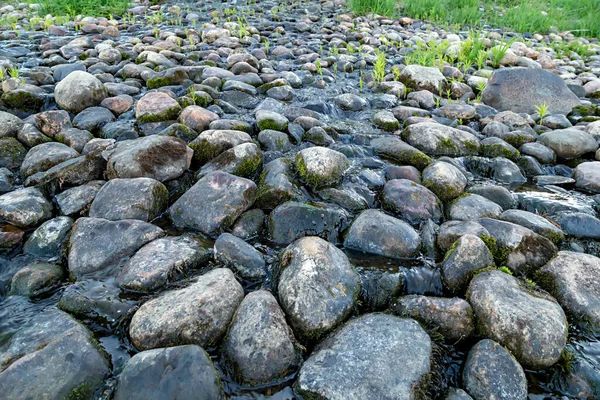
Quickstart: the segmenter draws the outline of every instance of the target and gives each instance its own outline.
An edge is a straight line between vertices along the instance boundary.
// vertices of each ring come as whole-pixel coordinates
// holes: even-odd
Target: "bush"
[[[39,0],[35,2],[40,5],[39,15],[43,16],[50,13],[54,16],[70,15],[99,16],[119,15],[124,13],[131,5],[130,0]]]

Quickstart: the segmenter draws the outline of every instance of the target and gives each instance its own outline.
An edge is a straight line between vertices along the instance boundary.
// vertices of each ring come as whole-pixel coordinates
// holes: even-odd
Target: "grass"
[[[131,0],[38,0],[33,1],[41,6],[38,12],[41,17],[51,13],[53,16],[64,15],[74,15],[99,16],[108,17],[111,15],[120,15],[124,14],[126,10],[132,6]]]
[[[397,0],[401,8],[401,14],[445,25],[452,25],[476,27],[486,24],[519,32],[540,33],[560,32],[569,31],[578,36],[600,38],[600,1],[596,0],[442,0]],[[350,8],[357,14],[375,13],[389,16],[393,16],[395,12],[395,4],[393,0],[350,0]]]

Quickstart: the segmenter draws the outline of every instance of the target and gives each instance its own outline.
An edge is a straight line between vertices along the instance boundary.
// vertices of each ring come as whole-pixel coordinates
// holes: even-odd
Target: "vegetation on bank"
[[[569,31],[578,36],[600,38],[600,2],[596,0],[544,0],[540,1],[528,0],[349,0],[350,8],[357,14],[375,13],[390,16],[404,15],[437,23],[462,26],[479,26],[483,24],[514,30],[518,32],[545,33]]]
[[[99,16],[120,15],[133,5],[130,0],[31,0],[30,3],[34,3],[39,5],[39,15],[43,16],[48,14],[57,15],[80,15]]]

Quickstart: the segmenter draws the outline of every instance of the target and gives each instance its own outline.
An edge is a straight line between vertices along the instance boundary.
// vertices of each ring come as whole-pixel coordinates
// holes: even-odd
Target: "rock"
[[[471,186],[467,189],[467,192],[477,194],[486,198],[492,201],[501,206],[503,210],[514,208],[516,206],[516,202],[511,192],[503,186],[495,185],[480,184]]]
[[[556,161],[556,153],[551,149],[538,142],[531,143],[526,143],[522,145],[519,149],[520,153],[525,155],[529,155],[534,157],[543,164],[554,164]]]
[[[255,114],[257,125],[260,131],[268,130],[272,130],[284,132],[287,128],[289,120],[284,116],[280,114],[273,111],[265,110],[257,110]]]
[[[508,222],[487,218],[483,218],[476,221],[484,227],[495,240],[496,250],[492,249],[492,253],[498,266],[506,266],[513,271],[517,273],[529,273],[535,271],[545,264],[556,254],[557,250],[553,243],[548,239],[522,226]]]
[[[401,259],[413,256],[417,253],[421,246],[421,240],[418,233],[408,224],[403,221],[392,217],[378,210],[369,209],[361,212],[356,218],[349,229],[344,243],[344,247],[356,250],[391,258]]]
[[[51,138],[53,138],[59,133],[64,130],[72,127],[71,123],[71,119],[68,112],[61,110],[52,110],[39,113],[34,116],[36,127],[45,135]]]
[[[517,224],[525,227],[549,239],[553,242],[557,244],[564,240],[564,234],[561,229],[552,224],[549,220],[539,215],[527,211],[519,210],[507,210],[500,215],[499,219]]]
[[[508,185],[511,187],[517,187],[528,181],[523,175],[520,168],[511,160],[501,157],[496,157],[490,161],[490,177],[499,183]]]
[[[437,162],[424,169],[422,178],[423,180],[423,185],[434,193],[441,201],[446,202],[451,200],[461,195],[464,191],[467,184],[467,180],[463,173],[456,167],[450,163],[442,162]]]
[[[266,164],[263,169],[260,179],[258,197],[256,202],[257,206],[266,209],[272,209],[283,202],[294,199],[299,199],[303,197],[302,193],[296,184],[293,179],[292,164],[291,160],[282,158],[278,158]]]
[[[354,94],[350,93],[346,93],[338,95],[334,98],[334,102],[342,109],[348,111],[360,111],[367,107],[368,101]]]
[[[62,216],[49,220],[45,222],[33,232],[25,244],[23,248],[24,253],[42,258],[61,261],[66,254],[67,244],[74,221],[69,217]]]
[[[63,276],[63,271],[61,267],[55,264],[43,263],[35,263],[19,270],[12,278],[10,286],[10,294],[31,297],[37,296],[51,289],[58,284]]]
[[[217,261],[230,268],[238,275],[242,278],[252,281],[261,280],[265,278],[266,274],[266,266],[262,254],[252,246],[241,239],[229,233],[223,233],[215,242],[214,248],[215,258]]]
[[[576,167],[572,177],[576,180],[576,187],[586,190],[593,193],[600,193],[600,162],[585,162],[580,164]]]
[[[374,124],[378,126],[382,129],[386,131],[393,131],[400,128],[400,122],[397,120],[392,112],[384,110],[378,112],[374,115],[373,120]]]
[[[350,163],[346,156],[340,152],[323,147],[311,147],[298,152],[295,159],[295,163],[298,174],[301,179],[313,188],[317,188],[331,185],[338,182],[349,167]]]
[[[20,131],[24,124],[24,123],[21,119],[14,115],[0,110],[0,138],[12,137],[16,137],[18,132]]]
[[[502,213],[502,209],[499,205],[484,197],[476,194],[467,194],[459,198],[451,204],[448,213],[451,220],[462,220],[467,221],[485,217],[496,218]]]
[[[497,270],[483,271],[471,281],[467,294],[467,299],[471,305],[477,319],[480,332],[482,336],[496,341],[507,348],[517,359],[520,363],[529,368],[536,369],[543,369],[549,367],[558,361],[565,346],[568,331],[566,317],[561,307],[553,298],[544,292],[538,291],[530,287],[508,274]]]
[[[561,77],[546,70],[516,67],[498,69],[493,72],[482,94],[482,102],[500,111],[510,110],[519,113],[532,114],[536,112],[535,107],[545,103],[549,114],[569,114],[573,108],[581,103],[575,94],[571,92]]]
[[[86,154],[83,151],[87,143],[94,139],[93,135],[88,131],[75,128],[71,128],[60,132],[55,137],[58,141],[72,148],[78,152],[82,152],[82,154]],[[108,124],[105,125],[101,121],[99,125],[104,125],[103,127],[104,129]]]
[[[432,155],[442,156],[443,155],[456,157],[458,156],[477,155],[480,147],[479,140],[471,133],[440,124],[427,122],[423,122],[408,126],[405,130],[403,136],[409,144],[426,153]]]
[[[190,128],[199,133],[206,131],[210,123],[218,119],[219,117],[218,115],[199,106],[188,106],[180,113],[179,118],[179,122],[184,125]]]
[[[40,144],[32,148],[27,154],[21,165],[20,172],[23,177],[27,177],[37,172],[42,172],[47,170],[54,166],[72,158],[78,157],[79,153],[70,147],[60,143],[52,142]]]
[[[560,212],[553,217],[555,221],[559,224],[564,232],[569,235],[580,238],[599,240],[600,238],[600,220],[597,218],[585,212]]]
[[[102,107],[89,107],[76,115],[73,120],[73,127],[82,130],[88,131],[97,135],[104,126],[115,121],[115,118],[111,111]],[[64,136],[64,132],[62,135],[58,134],[56,136],[57,140]]]
[[[415,167],[418,169],[422,169],[434,161],[431,158],[421,151],[404,142],[395,136],[384,136],[371,140],[371,144],[376,154],[402,164],[407,164]]]
[[[248,133],[242,131],[232,130],[208,130],[203,132],[188,145],[194,150],[194,154],[193,158],[194,162],[200,165],[203,165],[225,151],[241,144],[246,143],[251,143],[252,139]]]
[[[11,249],[17,246],[22,240],[25,234],[24,231],[9,224],[0,224],[0,249]]]
[[[51,218],[53,209],[52,205],[46,198],[38,188],[23,188],[1,195],[0,196],[0,219],[20,228],[26,228],[33,227]]]
[[[296,241],[287,247],[280,257],[280,271],[277,285],[280,303],[297,337],[306,342],[315,342],[341,324],[349,315],[355,307],[361,289],[360,278],[353,268],[345,254],[330,243],[316,237],[306,237]]]
[[[503,140],[497,137],[489,137],[481,140],[481,150],[484,157],[492,158],[499,157],[504,157],[515,161],[519,158],[520,154],[518,150]]]
[[[123,400],[135,398],[156,399],[161,398],[211,400],[220,400],[225,398],[218,372],[215,368],[209,356],[201,347],[193,345],[180,346],[156,349],[144,351],[134,355],[127,363],[119,376],[118,384],[114,396],[114,400]]]
[[[383,207],[392,212],[414,225],[430,219],[438,223],[442,217],[441,203],[434,193],[425,187],[406,179],[395,179],[387,182],[384,187],[383,194]]]
[[[5,138],[0,138],[0,168],[6,168],[13,171],[18,170],[26,157],[27,151],[23,145],[16,139],[11,137]]]
[[[212,251],[203,245],[200,239],[187,236],[179,237],[165,237],[154,240],[140,248],[125,264],[117,277],[117,282],[121,288],[134,291],[149,292],[160,288],[177,279],[177,277],[192,269],[196,269],[212,259]]]
[[[590,134],[573,128],[557,130],[544,133],[538,138],[539,142],[552,149],[560,158],[567,159],[575,158],[583,155],[587,153],[594,153],[598,148],[598,144]]]
[[[348,399],[389,398],[406,400],[416,398],[416,393],[419,389],[419,381],[430,371],[431,341],[429,337],[416,321],[383,314],[368,314],[351,321],[319,345],[300,369],[295,386],[296,392],[305,398],[313,397],[334,400]]]
[[[263,153],[255,143],[243,143],[225,151],[204,165],[195,176],[198,178],[215,171],[220,171],[243,177],[249,178],[257,174],[263,163]]]
[[[162,182],[177,178],[183,174],[189,167],[191,163],[193,152],[181,139],[154,135],[131,140],[117,142],[114,147],[104,151],[103,156],[107,161],[107,175],[109,179],[120,178],[137,178],[141,177],[152,178]]]
[[[468,287],[470,281],[477,271],[494,266],[494,261],[489,249],[483,241],[477,236],[467,233],[460,237],[446,254],[441,267],[441,275],[444,286],[452,293],[456,295],[463,295]]]
[[[330,242],[335,244],[339,243],[339,236],[341,231],[345,228],[350,217],[346,211],[336,206],[324,203],[315,203],[307,204],[290,201],[277,206],[269,215],[268,224],[269,237],[273,242],[281,244],[288,244],[301,237],[306,236],[318,236]]]
[[[232,234],[244,240],[253,239],[261,235],[264,227],[265,213],[260,209],[252,209],[243,213],[235,222],[231,230]]]
[[[454,343],[460,340],[468,339],[474,333],[474,327],[473,312],[470,305],[465,300],[457,298],[449,298],[431,297],[414,295],[400,297],[394,310],[397,315],[416,319],[432,330],[441,333],[447,341]]]
[[[444,400],[473,400],[473,398],[467,394],[464,390],[456,388],[451,388],[446,391]]]
[[[187,344],[196,344],[207,348],[217,345],[224,334],[237,308],[243,299],[244,293],[242,288],[230,270],[222,268],[217,268],[199,277],[196,282],[186,288],[167,292],[143,304],[133,316],[129,329],[129,334],[134,345],[137,349],[141,350]],[[222,295],[227,292],[227,296]]]
[[[176,120],[181,111],[181,107],[178,102],[167,94],[162,92],[147,92],[137,103],[135,107],[135,118],[142,123],[157,122],[163,121]]]
[[[68,189],[55,196],[55,201],[61,214],[71,216],[77,216],[81,215],[88,210],[97,193],[104,184],[104,181],[91,181],[86,184]]]
[[[186,227],[198,230],[212,237],[218,236],[222,230],[230,227],[240,215],[252,206],[257,196],[257,188],[253,181],[223,172],[217,171],[205,176],[175,202],[169,209],[169,215],[175,226],[182,228]]]
[[[149,223],[133,220],[111,221],[95,218],[79,218],[73,226],[70,241],[70,248],[68,260],[69,273],[75,278],[80,278],[85,275],[113,266],[123,258],[131,255],[145,244],[164,235],[163,230]]]
[[[417,90],[427,90],[435,94],[440,94],[448,84],[444,76],[438,68],[430,67],[426,67],[418,65],[408,65],[400,72],[400,81],[412,89]]]
[[[0,377],[0,388],[4,399],[40,399],[44,398],[59,399],[74,397],[93,397],[95,392],[102,386],[104,379],[110,372],[109,364],[95,343],[92,334],[83,326],[62,311],[51,309],[40,313],[16,332],[4,345],[0,354],[0,363],[3,367]]]
[[[294,373],[302,361],[300,348],[297,344],[286,322],[284,314],[276,300],[270,292],[262,290],[249,293],[243,300],[235,314],[230,328],[222,346],[223,361],[235,380],[243,384],[252,386],[269,383]]]
[[[74,71],[70,73],[56,85],[54,93],[56,102],[61,109],[74,113],[78,113],[89,107],[97,106],[108,96],[105,88],[101,81],[94,76],[84,71]]]
[[[596,329],[600,326],[600,274],[600,259],[592,255],[567,251],[560,251],[556,257],[538,271],[537,279],[540,285],[554,296],[569,315],[581,324]]]
[[[470,351],[465,362],[462,377],[465,388],[474,400],[503,399],[527,399],[528,389],[526,376],[522,368],[510,353],[499,344],[489,339],[484,339],[473,346]]]
[[[157,217],[166,209],[168,200],[168,190],[164,185],[156,180],[149,178],[143,178],[121,179],[116,178],[111,180],[101,187],[94,199],[89,210],[89,216],[95,218],[101,218],[114,221],[126,219],[135,219],[147,222],[152,220]]]
[[[490,233],[481,225],[475,221],[447,221],[440,225],[440,227],[437,238],[437,244],[443,252],[447,252],[458,239],[464,235],[471,234],[482,238],[486,238],[490,237]]]

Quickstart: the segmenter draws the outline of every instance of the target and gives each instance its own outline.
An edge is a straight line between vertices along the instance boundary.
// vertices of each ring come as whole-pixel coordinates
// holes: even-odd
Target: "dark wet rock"
[[[384,187],[383,196],[383,207],[388,210],[398,215],[410,223],[415,224],[431,219],[435,222],[439,222],[442,217],[441,203],[434,193],[425,187],[406,179],[395,179],[387,182]]]
[[[567,331],[567,322],[564,312],[556,300],[544,292],[533,289],[525,283],[506,273],[496,270],[480,272],[471,282],[467,294],[467,299],[472,307],[478,322],[478,327],[482,336],[496,341],[507,348],[524,366],[534,369],[541,369],[549,367],[558,361],[566,343]]]
[[[40,144],[32,148],[27,154],[21,165],[20,170],[22,176],[27,177],[35,173],[45,171],[56,165],[72,158],[78,157],[79,153],[75,150],[64,144],[53,142],[49,142]]]
[[[294,199],[303,197],[300,190],[293,180],[292,163],[289,159],[279,158],[268,163],[264,166],[259,185],[259,191],[257,200],[257,204],[262,208],[271,209],[288,200]]]
[[[403,136],[407,142],[409,144],[428,154],[442,156],[442,155],[453,156],[477,155],[480,147],[479,139],[471,133],[444,125],[428,122],[422,122],[410,126],[404,131]]]
[[[402,291],[403,280],[400,273],[390,273],[386,271],[375,270],[373,271],[361,271],[362,292],[361,295],[361,309],[372,311],[379,311],[387,309],[393,300],[398,297]]]
[[[519,210],[507,210],[500,215],[499,219],[517,224],[525,227],[549,239],[555,243],[558,243],[564,240],[564,234],[561,229],[557,227],[547,219],[539,215],[527,211]]]
[[[78,152],[83,152],[86,144],[94,138],[90,131],[75,128],[71,128],[62,131],[55,136],[56,140],[72,148]],[[99,124],[102,125],[103,121]]]
[[[27,154],[27,151],[23,145],[16,139],[11,137],[5,138],[0,138],[0,167],[6,168],[10,170],[18,170],[23,162]]]
[[[338,182],[351,164],[345,155],[337,151],[323,147],[311,147],[298,152],[295,159],[295,164],[299,177],[307,184],[313,188],[317,188],[331,185]]]
[[[140,248],[123,266],[117,278],[117,282],[121,288],[135,291],[148,292],[161,288],[171,281],[175,280],[179,274],[183,274],[189,270],[198,268],[213,258],[210,249],[205,247],[201,241],[193,237],[182,236],[180,237],[165,237],[154,240]]]
[[[496,157],[490,161],[490,177],[499,183],[506,184],[512,186],[517,186],[526,182],[527,180],[523,175],[519,166],[509,159],[502,157]]]
[[[35,226],[52,217],[53,207],[40,190],[36,188],[23,188],[1,195],[0,198],[0,219],[21,228],[26,228]]]
[[[376,153],[382,157],[390,159],[399,163],[413,166],[418,169],[422,169],[429,165],[433,160],[423,152],[394,136],[385,136],[383,137],[375,138],[370,143]]]
[[[148,350],[134,355],[127,363],[119,376],[118,384],[114,396],[114,400],[122,400],[134,398],[156,399],[165,398],[208,400],[219,400],[225,398],[219,376],[209,356],[201,347],[193,345],[180,346]]]
[[[57,105],[62,109],[74,113],[78,113],[89,107],[98,106],[107,96],[107,92],[102,82],[92,75],[83,71],[74,71],[70,73],[56,85],[54,93]]]
[[[204,165],[196,174],[196,178],[200,178],[212,172],[220,171],[243,177],[249,178],[256,175],[259,170],[262,166],[263,160],[263,153],[255,143],[243,143],[225,151]]]
[[[470,186],[467,190],[467,192],[476,194],[486,198],[492,201],[501,206],[503,210],[511,209],[515,207],[517,203],[512,194],[509,190],[502,186],[496,185],[485,185],[482,184]]]
[[[179,118],[179,122],[184,125],[199,133],[200,133],[208,129],[209,124],[220,117],[216,114],[199,106],[188,106],[180,113]]]
[[[585,162],[578,165],[573,174],[573,177],[576,181],[576,187],[595,193],[600,193],[600,162]]]
[[[449,298],[433,297],[413,295],[399,297],[394,311],[398,316],[413,318],[422,323],[430,330],[441,333],[447,341],[454,343],[460,340],[468,339],[473,334],[475,326],[471,306],[465,300],[457,298]]]
[[[261,236],[264,227],[265,213],[260,209],[253,209],[245,212],[237,219],[231,229],[232,234],[244,240],[252,239]]]
[[[150,178],[133,178],[131,179],[112,179],[103,185],[97,193],[91,205],[89,212],[90,217],[112,220],[135,219],[143,221],[151,221],[162,213],[167,208],[168,194],[168,190],[162,183]]]
[[[37,315],[35,319],[25,325],[6,342],[0,353],[0,363],[3,367],[0,377],[0,388],[5,399],[45,398],[60,399],[83,394],[90,397],[99,389],[110,371],[108,362],[95,343],[92,335],[88,330],[65,313],[57,310],[48,310]]]
[[[14,115],[0,110],[0,138],[12,137],[16,137],[18,133],[21,129],[25,123],[21,119]]]
[[[379,255],[391,258],[407,258],[415,255],[421,246],[421,240],[418,233],[408,224],[405,222],[390,216],[378,210],[369,209],[362,212],[356,218],[349,229],[344,242],[345,247],[367,253]]]
[[[510,110],[518,113],[522,112],[529,114],[536,112],[535,106],[546,103],[549,113],[553,114],[557,113],[566,114],[570,113],[573,107],[578,106],[580,102],[576,95],[570,91],[563,80],[557,75],[541,69],[515,67],[498,69],[493,72],[483,92],[482,99],[485,104],[491,106],[500,111]]]
[[[305,237],[289,245],[280,256],[280,269],[277,286],[280,303],[297,337],[305,342],[315,342],[335,328],[347,318],[355,307],[361,289],[360,278],[353,268],[345,254],[330,243],[316,237]]]
[[[133,316],[129,329],[129,334],[134,345],[140,350],[186,344],[195,344],[207,348],[217,345],[226,331],[237,308],[243,299],[244,295],[243,289],[229,269],[219,268],[211,271],[199,277],[196,282],[186,288],[163,293],[158,297],[143,304]],[[227,292],[227,296],[222,295]]]
[[[429,337],[416,321],[385,314],[368,314],[351,321],[319,345],[302,367],[295,385],[296,391],[305,398],[315,397],[334,400],[352,398],[384,398],[388,397],[406,400],[414,398],[419,387],[419,381],[430,371],[431,341]]]
[[[426,67],[418,65],[408,65],[400,72],[400,81],[412,89],[417,90],[427,90],[433,93],[437,94],[443,91],[448,84],[444,75],[440,72],[438,68],[430,67]]]
[[[176,178],[182,175],[184,171],[188,169],[191,163],[193,152],[182,140],[173,137],[157,136],[149,136],[131,140],[117,142],[114,147],[104,151],[103,155],[107,160],[107,175],[109,179],[118,178],[134,178],[143,177],[152,178],[162,182]]]
[[[339,243],[339,237],[340,233],[347,225],[350,217],[348,213],[336,206],[324,203],[310,203],[308,204],[290,201],[277,206],[271,213],[268,220],[268,229],[270,239],[276,243],[283,244],[288,244],[304,236],[318,236],[326,240],[335,244]]]
[[[444,252],[448,251],[456,241],[463,235],[470,234],[480,237],[489,236],[489,232],[481,225],[475,221],[448,221],[441,224],[437,238],[437,243],[440,249]]]
[[[25,234],[26,233],[22,230],[9,224],[0,224],[0,249],[10,249],[15,247],[20,244]]]
[[[196,164],[203,165],[225,151],[243,143],[251,143],[252,139],[248,133],[236,130],[208,130],[203,132],[195,139],[188,144],[194,151],[193,159]]]
[[[472,347],[467,357],[462,375],[464,387],[474,400],[503,399],[526,400],[528,392],[526,376],[521,366],[508,351],[499,344],[489,339],[484,339]]]
[[[473,400],[473,398],[467,394],[464,390],[457,388],[451,388],[446,391],[444,400]]]
[[[86,212],[100,189],[105,183],[104,181],[92,181],[83,185],[68,189],[55,196],[55,201],[61,214],[69,216],[78,216]]]
[[[75,278],[80,278],[84,275],[92,273],[115,265],[123,258],[131,255],[145,244],[164,235],[162,229],[145,222],[134,220],[109,221],[104,219],[94,218],[79,218],[73,226],[70,241],[70,248],[68,260],[69,273]]]
[[[542,268],[536,277],[540,285],[554,296],[569,315],[582,325],[596,329],[600,326],[600,259],[592,255],[567,251],[560,251],[557,256]]]
[[[264,259],[261,253],[252,246],[241,239],[229,233],[224,233],[215,241],[214,250],[216,260],[226,266],[231,268],[234,272],[242,278],[253,281],[265,279],[266,273],[266,267]]]
[[[551,132],[543,133],[539,138],[539,142],[553,150],[559,158],[568,159],[579,157],[587,153],[594,153],[598,148],[598,144],[590,134],[573,128],[557,130]]]
[[[600,219],[587,213],[581,212],[561,212],[552,217],[561,227],[564,232],[568,235],[580,238],[598,240],[600,240]]]
[[[354,94],[350,93],[346,93],[337,96],[333,99],[338,106],[344,110],[351,111],[360,111],[367,107],[368,103],[365,99]]]
[[[137,120],[143,123],[175,120],[181,111],[181,107],[177,101],[165,93],[161,92],[149,92],[138,101],[135,107],[135,115]]]
[[[73,120],[73,127],[74,127],[80,130],[85,130],[94,134],[98,134],[102,127],[109,123],[115,122],[115,118],[111,111],[102,107],[89,107],[77,114]],[[64,138],[64,134],[60,136]]]
[[[8,169],[4,167],[0,167],[0,194],[3,194],[10,191],[14,190],[14,174]]]
[[[546,146],[538,142],[532,143],[526,143],[521,146],[519,150],[522,154],[529,155],[534,157],[543,164],[554,164],[556,160],[556,154],[553,150]]]
[[[492,250],[497,265],[502,266],[506,266],[513,271],[519,273],[528,273],[536,270],[545,264],[556,254],[557,250],[555,246],[550,240],[543,236],[537,234],[531,230],[520,225],[508,222],[487,218],[483,218],[476,221],[485,228],[494,239],[497,248]]]
[[[299,366],[301,362],[301,352],[290,329],[286,323],[285,316],[276,300],[269,291],[260,290],[248,294],[241,303],[233,318],[229,331],[223,342],[222,351],[225,363],[235,379],[240,382],[247,385],[256,385],[265,384],[280,379],[293,373]]]
[[[12,278],[10,286],[10,294],[26,296],[31,297],[39,295],[51,289],[58,284],[63,276],[63,271],[61,267],[55,264],[43,263],[35,263],[19,270]]]
[[[240,215],[252,206],[257,196],[257,188],[253,181],[223,172],[217,171],[204,176],[172,205],[169,209],[169,215],[175,226],[195,229],[215,238],[222,230],[231,226]]]
[[[265,150],[286,152],[290,150],[291,146],[292,146],[288,136],[286,133],[274,130],[262,130],[258,136],[258,140],[261,145]]]
[[[423,185],[433,192],[441,201],[446,202],[460,196],[464,191],[467,184],[467,180],[463,173],[458,168],[451,164],[444,162],[437,162],[424,169],[422,178],[423,180]]]
[[[499,216],[502,212],[502,208],[497,204],[490,200],[482,196],[475,194],[466,194],[452,203],[448,211],[450,219],[468,221],[486,217],[495,218]]]
[[[46,221],[31,234],[24,246],[23,251],[24,253],[47,259],[60,260],[66,255],[67,245],[73,223],[73,218],[62,216]]]
[[[452,293],[456,295],[464,295],[470,281],[477,271],[494,266],[494,261],[491,253],[484,241],[477,236],[467,233],[459,238],[447,253],[441,266],[441,276],[444,286]]]

